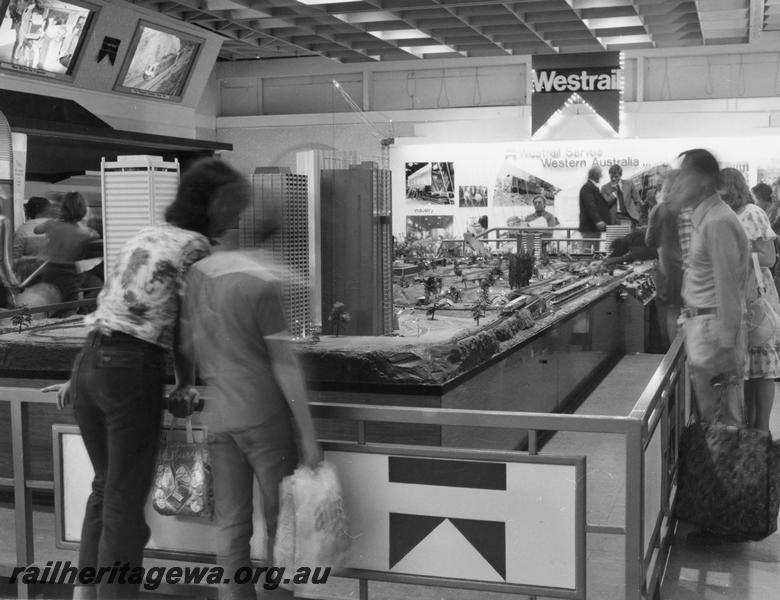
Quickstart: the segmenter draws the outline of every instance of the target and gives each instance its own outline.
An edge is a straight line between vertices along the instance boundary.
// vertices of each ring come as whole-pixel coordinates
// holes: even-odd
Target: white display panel
[[[382,573],[381,579],[392,580],[394,574],[407,583],[410,576],[420,583],[432,583],[431,577],[506,586],[508,591],[552,589],[565,591],[572,599],[585,597],[585,457],[533,456],[518,453],[393,446],[358,446],[350,444],[326,444],[325,460],[335,465],[340,477],[353,543],[347,570],[370,579],[371,573]],[[77,427],[54,425],[55,482],[58,546],[74,547],[78,542],[93,472]],[[157,557],[207,559],[214,551],[213,525],[200,519],[159,516],[147,502],[146,516],[153,533],[148,546]],[[263,559],[264,525],[256,503],[252,557]]]
[[[578,550],[584,524],[578,516],[578,495],[581,491],[578,462],[544,464],[545,458],[537,457],[539,461],[499,463],[505,468],[505,490],[391,481],[388,455],[351,452],[328,452],[328,458],[336,465],[342,481],[353,543],[351,567],[358,569],[415,575],[497,582],[520,585],[572,589],[577,588],[577,570],[584,567],[584,556]],[[421,539],[400,559],[393,555],[394,536],[399,536],[399,515],[408,516],[408,527],[418,527]],[[494,524],[504,535],[504,548],[490,548],[497,536],[487,533],[482,539],[472,540],[457,527],[464,522]],[[484,464],[477,460],[434,458],[445,463]],[[414,457],[408,460],[432,460]]]
[[[78,543],[81,539],[81,523],[91,488],[94,472],[77,427],[71,427],[69,433],[64,433],[60,436],[61,462],[59,481],[54,484],[63,491],[58,506],[61,510],[63,531],[61,542]],[[152,507],[151,501],[146,502],[146,521],[153,532],[147,548],[178,553],[212,554],[216,552],[214,536],[214,528],[210,521],[189,517],[173,517],[160,515]],[[257,501],[259,494],[255,492],[255,513],[254,528],[255,534],[252,538],[252,557],[261,561],[265,555],[265,523]]]
[[[658,518],[662,516],[663,476],[663,465],[662,442],[664,438],[661,425],[657,424],[644,455],[644,548],[647,553]]]
[[[59,452],[59,467],[55,472],[55,487],[57,495],[58,525],[62,527],[57,542],[72,545],[80,542],[81,526],[94,472],[77,427],[73,426],[55,426],[55,433],[59,433],[59,444],[55,438],[54,453]],[[145,514],[152,533],[146,548],[183,554],[214,554],[216,550],[213,526],[210,521],[197,518],[162,516],[153,510],[151,501],[147,501]],[[258,502],[259,494],[255,492],[254,533],[251,544],[253,558],[263,560],[265,552],[265,526]]]

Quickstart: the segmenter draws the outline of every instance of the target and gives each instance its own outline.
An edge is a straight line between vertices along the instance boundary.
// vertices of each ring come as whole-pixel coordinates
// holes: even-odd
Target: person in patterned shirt
[[[131,570],[142,565],[144,548],[151,534],[144,517],[144,505],[152,483],[159,438],[164,385],[165,352],[172,351],[177,385],[172,396],[195,402],[194,371],[178,348],[177,327],[180,306],[185,290],[185,278],[191,265],[211,253],[211,240],[224,234],[234,224],[247,203],[249,187],[244,177],[224,162],[211,158],[198,161],[182,174],[175,201],[165,211],[166,224],[144,228],[123,246],[100,294],[96,311],[84,319],[91,331],[74,363],[69,383],[43,389],[58,392],[58,404],[61,408],[71,402],[95,474],[83,521],[78,568],[100,568],[128,564]],[[73,598],[136,598],[139,585],[101,580],[97,585],[76,587]]]
[[[748,307],[758,294],[759,287],[766,287],[764,294],[767,301],[780,313],[780,299],[772,282],[771,268],[776,262],[775,242],[777,235],[773,230],[769,218],[762,208],[754,203],[744,176],[738,169],[725,168],[720,171],[719,191],[721,198],[735,213],[750,243],[751,252],[756,254],[760,268],[757,275],[755,268],[749,270],[746,292],[746,299]],[[750,428],[769,431],[769,423],[775,395],[775,379],[780,377],[780,336],[775,335],[761,344],[748,344],[745,365],[744,403],[746,424]]]

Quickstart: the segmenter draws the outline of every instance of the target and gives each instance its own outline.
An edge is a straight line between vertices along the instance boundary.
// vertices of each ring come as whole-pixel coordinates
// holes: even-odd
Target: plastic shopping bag
[[[350,546],[350,538],[348,534],[348,522],[337,474],[333,466],[323,462],[315,470],[302,466],[298,467],[293,474],[283,480],[280,487],[280,510],[274,549],[274,566],[285,568],[285,572],[295,573],[299,567],[316,568],[330,568],[334,572],[346,563]],[[297,584],[294,589],[301,590]]]
[[[195,442],[191,422],[188,417],[186,427],[186,442],[175,442],[170,439],[173,427],[173,423],[162,441],[156,465],[152,495],[154,510],[163,515],[211,518],[213,511],[213,499],[212,476],[208,445],[206,441]]]

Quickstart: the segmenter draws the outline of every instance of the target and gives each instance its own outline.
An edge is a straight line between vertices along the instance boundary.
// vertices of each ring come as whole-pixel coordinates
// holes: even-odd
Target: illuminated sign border
[[[562,117],[566,108],[574,104],[585,105],[604,122],[607,127],[616,133],[620,134],[624,103],[623,97],[624,87],[624,58],[621,52],[562,54],[533,56],[531,64],[531,105],[532,119],[531,130],[533,136]]]

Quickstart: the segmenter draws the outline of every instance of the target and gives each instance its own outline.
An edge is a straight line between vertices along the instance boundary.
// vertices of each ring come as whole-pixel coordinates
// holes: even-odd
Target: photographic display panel
[[[0,23],[0,68],[72,82],[72,76],[97,11],[97,7],[75,0],[6,0],[0,4],[2,19]]]
[[[678,165],[678,154],[692,148],[706,148],[713,152],[722,167],[735,167],[744,174],[750,187],[761,181],[771,185],[780,179],[780,160],[775,157],[779,136],[759,137],[647,139],[547,140],[490,143],[400,144],[391,148],[390,165],[393,176],[393,230],[397,240],[422,253],[436,254],[443,240],[463,240],[465,235],[480,234],[489,228],[506,227],[549,227],[547,214],[557,219],[561,227],[575,228],[572,237],[578,237],[580,188],[587,181],[589,169],[597,165],[603,170],[599,186],[609,184],[609,167],[620,165],[623,179],[632,181],[643,208],[643,223],[657,200],[657,194],[667,172]],[[564,232],[556,231],[550,235],[565,237]]]
[[[161,99],[178,101],[182,98],[192,70],[204,41],[193,36],[159,25],[144,21],[140,21],[137,27],[115,86],[116,91],[143,95]]]

